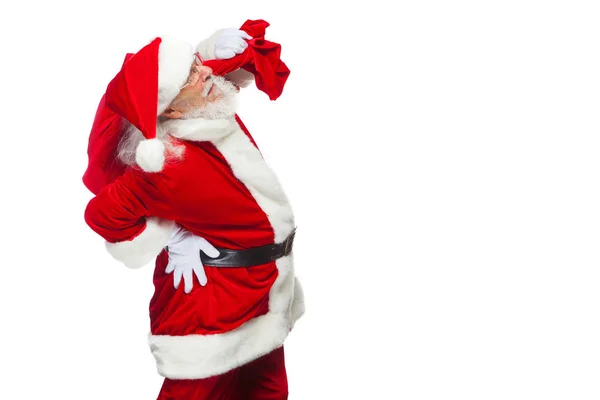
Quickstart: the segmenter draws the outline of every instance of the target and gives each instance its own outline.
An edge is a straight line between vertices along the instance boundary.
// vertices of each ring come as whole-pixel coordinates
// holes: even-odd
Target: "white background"
[[[156,35],[168,33],[196,43],[221,27],[238,27],[247,19],[265,19],[271,23],[266,37],[283,45],[282,57],[292,72],[282,97],[274,103],[253,87],[241,94],[239,112],[286,189],[297,217],[296,268],[306,290],[307,312],[285,344],[291,400],[324,399],[600,399],[600,175],[600,11],[595,1],[368,1],[161,2],[124,0],[95,2],[10,2],[0,13],[1,168],[2,196],[0,307],[1,396],[6,399],[155,399],[161,383],[145,340],[149,328],[147,306],[152,294],[151,269],[127,270],[106,254],[102,240],[84,224],[83,211],[91,196],[80,180],[87,164],[87,139],[98,101],[128,51],[135,52]]]

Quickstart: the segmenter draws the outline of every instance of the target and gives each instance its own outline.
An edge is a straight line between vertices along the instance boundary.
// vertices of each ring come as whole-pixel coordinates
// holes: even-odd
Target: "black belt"
[[[217,258],[212,258],[200,251],[201,263],[206,266],[219,267],[248,267],[265,264],[286,256],[291,253],[296,229],[294,229],[284,242],[241,250],[234,250],[222,248],[216,248],[221,253]]]

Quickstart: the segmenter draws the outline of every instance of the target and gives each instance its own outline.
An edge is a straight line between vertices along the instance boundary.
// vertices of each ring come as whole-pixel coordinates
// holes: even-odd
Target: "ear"
[[[173,119],[177,119],[181,118],[183,114],[181,112],[170,107],[169,107],[160,115],[163,117]]]

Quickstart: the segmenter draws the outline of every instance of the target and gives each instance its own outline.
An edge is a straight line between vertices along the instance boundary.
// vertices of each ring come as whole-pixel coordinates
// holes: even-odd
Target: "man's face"
[[[191,69],[187,82],[181,89],[179,93],[162,115],[169,118],[180,118],[191,111],[201,109],[205,107],[210,103],[214,103],[222,98],[222,93],[218,86],[214,84],[214,79],[211,68],[202,65],[200,60],[196,57]]]

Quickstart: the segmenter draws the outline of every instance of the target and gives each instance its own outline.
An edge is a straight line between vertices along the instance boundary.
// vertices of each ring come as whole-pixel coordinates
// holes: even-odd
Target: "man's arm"
[[[212,35],[199,43],[196,47],[196,51],[199,53],[203,60],[220,59],[227,59],[243,52],[248,44],[243,40],[252,38],[245,32],[235,28],[225,28],[217,31]],[[225,75],[226,78],[239,87],[244,88],[250,85],[254,80],[254,75],[241,68]]]
[[[103,188],[88,204],[85,211],[85,221],[92,229],[106,240],[106,248],[113,257],[131,268],[138,268],[145,265],[154,260],[167,243],[175,223],[167,219],[172,218],[168,210],[168,189],[158,174],[147,174],[129,169],[126,173],[111,184]]]

